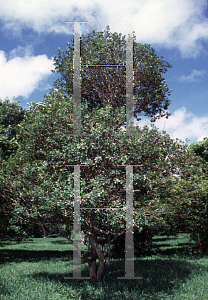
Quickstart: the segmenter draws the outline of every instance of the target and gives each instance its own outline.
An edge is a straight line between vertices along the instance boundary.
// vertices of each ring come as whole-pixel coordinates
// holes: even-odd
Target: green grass
[[[82,299],[86,300],[95,299],[99,300],[116,299],[126,299],[130,300],[137,299],[152,299],[203,300],[208,299],[208,254],[200,255],[189,240],[189,236],[185,234],[179,234],[178,238],[163,236],[157,236],[153,237],[153,243],[152,256],[148,257],[137,257],[134,262],[135,276],[143,277],[143,280],[125,280],[117,279],[117,277],[123,277],[125,273],[125,258],[116,258],[115,253],[112,253],[112,258],[110,262],[110,268],[104,271],[103,278],[100,282],[91,282],[88,280],[67,280],[63,278],[73,276],[73,245],[68,241],[62,238],[36,239],[30,239],[19,244],[13,240],[4,239],[0,240],[0,299],[28,300],[61,299]],[[82,276],[88,277],[88,264],[82,264]],[[82,250],[86,249],[83,245]]]

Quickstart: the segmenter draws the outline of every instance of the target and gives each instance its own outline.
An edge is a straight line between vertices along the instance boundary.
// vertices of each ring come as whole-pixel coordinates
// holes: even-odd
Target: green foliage
[[[2,184],[4,176],[4,167],[7,163],[7,161],[12,154],[15,154],[18,148],[21,141],[21,136],[18,135],[17,131],[17,127],[21,122],[24,118],[25,114],[25,110],[20,106],[19,100],[17,101],[10,102],[9,99],[5,99],[4,101],[0,100],[0,191],[1,189],[0,195],[2,195]],[[10,203],[0,196],[0,232],[5,235],[10,235],[15,232],[11,226],[12,218],[11,214],[12,208],[11,203]]]
[[[208,162],[208,138],[206,137],[202,140],[204,141],[195,142],[190,145],[190,149],[192,149],[196,155],[201,157],[205,162]]]
[[[9,99],[5,99],[4,101],[0,100],[0,156],[1,160],[9,159],[7,158],[18,149],[18,144],[21,139],[22,138],[17,135],[16,127],[23,119],[25,114],[25,110],[20,105],[19,101],[16,101],[10,102]]]
[[[164,61],[163,57],[159,58],[152,47],[148,44],[142,45],[135,42],[135,36],[133,36],[133,50],[134,56],[133,61],[134,77],[134,117],[140,120],[139,116],[144,115],[151,118],[151,122],[163,116],[170,117],[170,112],[165,112],[172,101],[168,98],[171,91],[165,83],[163,74],[167,72],[167,69],[172,67],[169,63]],[[87,67],[82,67],[80,72],[81,78],[81,102],[88,102],[90,113],[95,108],[100,108],[109,103],[114,109],[124,106],[126,102],[126,67],[97,67],[89,66]],[[81,42],[81,49],[80,53],[82,65],[126,65],[126,47],[125,34],[122,38],[120,33],[110,33],[110,29],[108,25],[105,30],[97,32],[94,31],[86,36],[82,35]],[[73,45],[68,44],[68,48],[65,53],[59,47],[58,52],[58,57],[54,56],[54,60],[55,70],[51,72],[58,72],[62,77],[56,80],[54,84],[57,89],[60,90],[70,98],[73,94],[73,78],[74,74],[73,63]]]
[[[202,253],[208,249],[208,242],[207,244],[208,236],[208,211],[207,207],[208,197],[208,182],[206,173],[204,173],[202,169],[203,163],[199,159],[200,163],[197,171],[197,166],[191,176],[182,178],[176,178],[175,184],[169,188],[170,195],[168,199],[171,206],[175,207],[175,212],[173,216],[169,220],[170,226],[174,225],[178,233],[180,229],[190,234],[193,239],[199,247]]]

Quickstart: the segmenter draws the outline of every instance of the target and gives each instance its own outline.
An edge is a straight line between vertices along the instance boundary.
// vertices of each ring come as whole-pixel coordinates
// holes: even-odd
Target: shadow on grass
[[[45,250],[41,251],[23,250],[12,250],[6,249],[8,250],[0,250],[0,264],[2,264],[8,262],[15,262],[28,261],[32,261],[37,262],[43,260],[48,260],[54,258],[61,258],[69,260],[71,260],[73,256],[73,251],[69,250],[65,251],[51,251]]]
[[[153,256],[158,254],[165,255],[176,255],[174,254],[183,255],[189,255],[193,257],[198,257],[200,253],[199,250],[196,245],[194,245],[191,243],[182,243],[173,246],[169,244],[161,244],[153,245],[153,246],[149,253],[146,248],[146,251],[138,251],[135,246],[134,251],[134,256],[139,258],[143,256],[143,257],[148,256]],[[117,249],[119,248],[112,248],[110,254],[111,252],[111,258],[123,258],[125,255],[125,249],[123,248]]]
[[[32,261],[37,262],[43,260],[47,260],[55,258],[61,258],[64,260],[73,260],[73,250],[58,251],[52,250],[48,250],[38,251],[32,250],[4,249],[0,249],[0,264],[8,262]],[[175,255],[173,254],[182,255],[188,255],[190,254],[192,258],[202,256],[199,252],[196,246],[191,248],[193,249],[191,255],[188,249],[189,243],[180,244],[180,247],[176,246],[168,249],[160,249],[162,247],[171,245],[157,245],[151,250],[149,254],[144,252],[140,253],[135,249],[134,254],[135,258],[140,258],[146,256],[153,256],[158,254],[163,255]],[[125,249],[118,249],[112,248],[110,252],[110,259],[125,259]],[[63,242],[65,245],[65,240]],[[56,243],[56,241],[53,242]],[[83,254],[83,249],[82,252]]]
[[[90,280],[64,279],[64,277],[73,277],[73,273],[69,272],[68,274],[58,273],[51,274],[46,272],[33,273],[31,276],[37,280],[41,280],[43,279],[57,282],[61,282],[70,285],[75,290],[80,290],[83,296],[90,297],[85,288],[87,285],[91,287],[102,287],[103,292],[106,297],[105,299],[115,299],[116,293],[118,292],[125,292],[126,288],[130,292],[135,291],[136,295],[145,295],[146,297],[141,299],[148,299],[151,295],[151,299],[159,299],[156,297],[152,298],[153,293],[166,293],[171,295],[174,288],[178,285],[178,287],[186,281],[198,268],[194,263],[189,262],[179,259],[171,259],[165,260],[158,258],[148,260],[144,260],[138,259],[134,261],[135,276],[142,277],[144,278],[141,280],[132,279],[126,280],[121,280],[116,277],[125,277],[125,261],[123,260],[111,261],[109,269],[104,270],[103,276],[100,282],[91,282]],[[86,264],[82,273],[82,277],[89,277],[89,272],[88,267]],[[98,300],[99,298],[93,298]]]
[[[28,243],[35,243],[34,239],[33,238],[29,238],[22,240],[18,243],[18,239],[16,238],[1,238],[0,241],[0,247],[3,247],[13,245],[26,243],[30,242]]]

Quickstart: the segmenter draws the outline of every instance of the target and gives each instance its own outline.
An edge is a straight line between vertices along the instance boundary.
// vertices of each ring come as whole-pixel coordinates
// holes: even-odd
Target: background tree
[[[206,252],[208,249],[208,180],[206,175],[200,171],[195,171],[197,172],[188,179],[176,178],[176,184],[171,188],[169,200],[171,205],[175,207],[175,212],[169,220],[170,223],[175,225],[175,228],[181,229],[182,228],[186,228],[186,232],[190,234],[191,239],[193,239],[201,252]],[[183,193],[183,201],[182,198],[182,191]]]
[[[208,195],[207,191],[208,183],[207,179],[208,177],[208,170],[207,166],[208,160],[208,140],[206,136],[202,141],[195,142],[189,145],[188,151],[192,153],[192,155],[196,156],[201,161],[200,168],[200,180],[198,180],[196,175],[194,179],[195,183],[195,186],[191,188],[189,187],[189,183],[185,182],[179,184],[185,186],[187,191],[186,195],[193,194],[194,201],[190,203],[189,208],[189,213],[185,216],[184,221],[180,220],[180,224],[185,224],[186,230],[187,230],[191,233],[191,237],[195,240],[201,252],[205,252],[208,248],[208,206],[207,208],[208,200]],[[189,229],[187,229],[188,225]]]
[[[171,91],[165,83],[163,76],[167,69],[173,67],[167,62],[163,61],[163,57],[159,58],[152,47],[146,44],[142,45],[133,41],[133,46],[134,60],[133,64],[134,74],[134,117],[138,120],[140,120],[139,116],[143,115],[151,118],[151,122],[163,116],[169,117],[170,113],[166,111],[171,101],[168,97]],[[81,102],[88,102],[90,111],[97,107],[101,108],[106,104],[110,104],[113,108],[122,107],[126,102],[126,67],[102,67],[82,67],[81,72]],[[81,44],[81,65],[104,65],[108,64],[117,65],[126,65],[126,45],[125,36],[121,38],[121,33],[110,33],[110,29],[108,25],[104,32],[100,31],[96,33],[94,31],[86,36],[82,35]],[[60,90],[70,98],[73,94],[73,78],[74,74],[73,65],[73,47],[68,43],[68,48],[65,53],[58,48],[58,57],[54,56],[54,60],[55,70],[51,72],[58,72],[62,77],[54,82],[55,87]],[[132,37],[135,41],[135,36]]]
[[[18,146],[18,141],[19,143],[21,137],[17,136],[17,132],[16,130],[17,126],[23,119],[26,111],[21,106],[19,100],[16,100],[12,102],[11,103],[9,99],[5,99],[3,102],[0,98],[0,154],[1,160],[5,160],[6,159],[13,153],[17,150]]]
[[[120,128],[125,110],[124,106],[112,113],[112,106],[107,105],[100,109],[95,109],[89,115],[87,103],[82,103],[82,117],[84,129],[91,135],[83,137],[73,137],[72,98],[68,99],[60,90],[48,96],[44,102],[37,104],[33,103],[25,118],[19,127],[19,134],[23,137],[23,141],[15,156],[10,157],[5,171],[3,197],[13,205],[13,215],[26,223],[36,224],[41,227],[46,236],[55,233],[71,240],[71,234],[74,218],[73,205],[74,169],[68,165],[79,165],[88,164],[89,166],[80,167],[81,171],[80,177],[81,213],[80,220],[82,229],[85,235],[84,242],[88,247],[88,251],[83,256],[83,260],[89,263],[90,278],[100,280],[106,263],[109,263],[110,253],[109,246],[118,235],[124,233],[126,225],[125,216],[126,191],[125,168],[117,165],[139,165],[134,168],[134,227],[141,233],[144,227],[152,228],[165,228],[169,226],[168,220],[176,214],[176,207],[171,203],[172,188],[176,183],[170,175],[174,173],[179,174],[183,178],[192,178],[195,172],[199,172],[199,161],[188,152],[185,144],[173,141],[165,132],[161,133],[155,128],[150,129],[146,126],[142,129],[137,126],[134,130],[137,135],[127,136]],[[190,199],[182,198],[181,202],[185,205]],[[180,196],[184,195],[184,190],[180,188]],[[94,267],[98,258],[99,260],[98,268]],[[102,251],[101,246],[103,239],[105,243]],[[106,210],[111,206],[117,209]],[[85,208],[99,208],[89,210]]]
[[[9,98],[4,100],[0,100],[0,180],[2,180],[4,175],[2,168],[3,164],[6,164],[9,157],[17,151],[21,138],[17,133],[17,125],[20,124],[23,119],[25,114],[25,110],[21,106],[19,100],[15,99],[15,101],[10,102]],[[1,198],[0,201],[0,229],[1,235],[12,234],[10,229],[9,222],[11,218],[11,212],[12,208],[5,200]],[[1,190],[1,185],[0,188]]]
[[[202,139],[204,140],[202,141],[194,142],[191,144],[190,145],[190,149],[192,149],[196,155],[201,157],[207,165],[208,161],[208,138],[206,137]]]

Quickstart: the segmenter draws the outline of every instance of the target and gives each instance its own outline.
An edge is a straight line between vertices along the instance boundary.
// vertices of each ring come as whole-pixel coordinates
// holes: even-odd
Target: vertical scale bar
[[[134,254],[133,233],[133,183],[133,166],[127,164],[126,169],[126,226],[125,247],[125,276],[128,280],[134,276]]]
[[[125,277],[117,277],[117,279],[143,279],[143,277],[134,277],[134,252],[133,231],[133,165],[126,165],[126,225],[125,246]]]
[[[73,135],[78,136],[80,136],[81,132],[81,97],[80,76],[80,70],[81,66],[80,57],[80,23],[74,23],[74,49],[73,66],[74,72],[73,93]]]
[[[81,244],[81,239],[80,234],[81,234],[80,213],[80,165],[74,165],[74,217],[73,232],[74,230],[73,237],[73,277],[64,277],[64,279],[90,279],[90,277],[81,277],[81,248],[80,250]]]
[[[90,22],[88,21],[65,21],[65,23],[74,23],[73,33],[74,39],[74,45],[73,66],[74,73],[73,84],[73,136],[80,136],[81,134],[81,82],[80,73],[81,67],[80,46],[80,35],[81,23]]]
[[[73,277],[76,278],[81,278],[81,263],[80,236],[81,229],[80,220],[80,166],[75,164],[74,169],[74,221],[73,228],[74,232],[73,241]]]
[[[133,120],[132,122],[133,114],[133,48],[132,23],[127,23],[126,28],[126,37],[127,35],[126,44],[126,129],[127,135],[131,135],[132,133]]]

